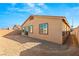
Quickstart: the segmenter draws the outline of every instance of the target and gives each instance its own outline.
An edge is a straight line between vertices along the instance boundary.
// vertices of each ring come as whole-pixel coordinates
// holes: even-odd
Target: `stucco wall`
[[[76,33],[78,34],[76,35],[78,40],[78,45],[79,43],[79,28],[78,28]]]
[[[79,45],[79,27],[77,28],[75,28],[72,33],[75,35],[76,35],[76,37]]]
[[[63,37],[63,41],[68,40],[66,39],[68,38],[70,33],[70,29],[69,25],[68,27],[66,23],[62,22],[62,30],[64,33]]]
[[[62,22],[62,31],[70,31],[70,27],[69,26],[68,27],[66,23]]]
[[[58,19],[51,19],[51,22],[49,22],[49,30],[50,28],[49,33],[49,40],[56,43],[61,44],[63,43],[62,34],[62,20]]]
[[[29,33],[28,36],[31,37],[37,38],[45,40],[56,43],[61,44],[63,43],[62,34],[62,20],[60,20],[59,16],[58,18],[54,17],[55,18],[49,17],[44,17],[36,16],[36,18],[35,16],[33,20],[28,20],[23,26],[23,27],[27,27],[32,24],[33,26],[33,33]],[[48,23],[48,35],[39,34],[39,24],[41,24],[42,23]]]

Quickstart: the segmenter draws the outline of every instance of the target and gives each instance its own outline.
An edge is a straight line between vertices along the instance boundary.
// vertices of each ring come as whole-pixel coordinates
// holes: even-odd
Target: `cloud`
[[[17,3],[12,3],[10,8],[6,9],[10,12],[8,13],[13,12],[17,12],[22,13],[23,12],[27,13],[27,12],[31,14],[43,14],[44,13],[43,9],[47,9],[47,6],[43,3],[25,3],[21,5],[23,5],[22,9],[21,7],[16,7]]]
[[[42,6],[46,5],[43,3],[38,3],[38,5]]]
[[[46,5],[44,4],[46,3],[38,3],[38,7],[39,6],[45,9],[48,9]]]
[[[27,3],[28,6],[32,8],[36,7],[35,6],[35,4],[33,3]]]
[[[79,7],[72,7],[74,8],[70,8],[65,12],[64,12],[67,18],[67,19],[71,19],[67,21],[71,22],[70,23],[71,26],[72,24],[72,19],[74,23],[73,25],[74,27],[78,26],[79,20],[78,22],[79,16]]]
[[[74,8],[70,8],[67,12],[71,17],[74,16],[79,17],[79,7],[72,7]]]
[[[31,3],[29,4],[28,2],[27,5],[31,8],[26,9],[29,11],[34,11],[34,14],[43,14],[43,12],[44,14],[43,9],[47,9],[48,10],[47,6],[43,3],[36,3],[38,4]]]
[[[19,13],[24,12],[28,11],[27,10],[25,7],[27,6],[23,6],[23,8],[17,7],[16,7],[17,3],[15,4],[16,3],[12,3],[11,6],[12,7],[7,8],[7,11],[10,12],[21,12]]]
[[[34,8],[38,6],[41,7],[47,8],[47,6],[43,3],[34,3],[36,4],[32,3],[27,3],[28,6],[32,8]]]
[[[40,8],[36,8],[33,14],[35,15],[40,14],[44,13],[43,12]]]

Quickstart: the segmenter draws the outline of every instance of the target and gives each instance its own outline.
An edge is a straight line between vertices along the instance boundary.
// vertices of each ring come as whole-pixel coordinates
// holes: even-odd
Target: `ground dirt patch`
[[[31,38],[27,36],[17,35],[19,34],[14,35],[11,33],[14,33],[13,30],[9,31],[8,32],[3,30],[4,34],[0,34],[1,35],[0,38],[0,55],[3,56],[3,55],[6,56],[47,56],[60,55],[60,56],[63,55],[61,56],[66,55],[66,56],[73,55],[79,55],[79,51],[78,53],[79,49],[77,46],[77,48],[71,47],[70,47],[67,45],[66,44],[62,45],[57,44],[45,41],[39,39]]]

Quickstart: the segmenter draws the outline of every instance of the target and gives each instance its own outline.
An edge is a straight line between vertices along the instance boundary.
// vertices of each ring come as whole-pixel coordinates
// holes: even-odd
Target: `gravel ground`
[[[77,48],[73,47],[72,47],[65,45],[60,45],[53,43],[45,41],[38,39],[30,38],[26,36],[16,35],[7,35],[3,36],[0,36],[0,55],[3,56],[54,56],[52,55],[57,56],[66,56],[64,55],[68,56],[72,56],[79,55],[79,51],[78,53],[79,49],[79,48],[75,47]]]

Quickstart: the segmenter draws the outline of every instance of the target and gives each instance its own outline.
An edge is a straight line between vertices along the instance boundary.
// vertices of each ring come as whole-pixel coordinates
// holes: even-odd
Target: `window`
[[[30,25],[29,28],[29,32],[32,33],[33,33],[33,25]]]
[[[26,32],[28,32],[28,28],[27,27],[23,27],[23,30]]]
[[[46,23],[42,24],[39,25],[39,30],[40,34],[48,34],[48,24]]]

